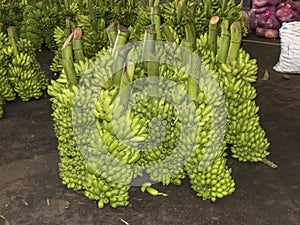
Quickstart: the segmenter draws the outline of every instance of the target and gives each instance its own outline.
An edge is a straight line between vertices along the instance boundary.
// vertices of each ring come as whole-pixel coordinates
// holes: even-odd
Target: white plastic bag
[[[300,74],[300,21],[295,22],[283,23],[279,31],[280,35],[281,43],[281,51],[279,61],[273,68],[276,71],[286,73],[296,73]]]

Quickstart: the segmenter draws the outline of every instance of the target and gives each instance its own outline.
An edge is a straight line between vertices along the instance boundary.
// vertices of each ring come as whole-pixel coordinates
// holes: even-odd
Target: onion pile
[[[280,27],[282,23],[296,21],[300,20],[300,4],[296,4],[291,0],[254,0],[252,6],[250,14],[250,20],[249,29],[254,32],[259,36],[274,39],[278,37],[278,32]]]

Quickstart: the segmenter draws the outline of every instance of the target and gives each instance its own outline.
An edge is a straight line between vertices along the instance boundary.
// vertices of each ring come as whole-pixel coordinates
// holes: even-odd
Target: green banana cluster
[[[129,192],[130,186],[128,185],[124,185],[110,181],[105,178],[100,176],[101,175],[95,175],[95,173],[89,173],[89,171],[87,177],[87,181],[85,184],[85,194],[88,198],[93,200],[97,200],[98,202],[97,204],[99,208],[104,208],[105,204],[109,204],[114,208],[121,206],[127,206],[129,203]]]
[[[0,66],[1,64],[0,71],[0,96],[2,97],[1,101],[11,101],[15,99],[15,93],[11,85],[8,74],[8,70],[9,60],[12,54],[13,49],[9,46],[9,42],[7,36],[4,32],[0,32]]]
[[[192,20],[195,27],[195,34],[199,37],[207,32],[209,27],[209,21],[212,16],[218,16],[222,19],[225,18],[231,21],[240,21],[242,25],[243,33],[245,36],[248,32],[241,12],[242,4],[236,5],[235,0],[225,0],[221,1],[217,0],[191,1],[187,0],[179,1],[174,0],[169,2],[165,4],[161,4],[163,21],[171,26],[177,33],[181,39],[185,37],[185,26],[188,21]]]
[[[82,40],[83,44],[83,48],[85,56],[89,58],[93,58],[98,51],[104,46],[108,46],[108,38],[105,29],[107,26],[106,22],[103,17],[99,19],[96,25],[93,26],[90,19],[88,15],[77,15],[76,18],[76,22],[77,26],[82,28],[84,34]],[[97,32],[94,31],[96,30]]]
[[[25,40],[19,39],[21,40],[17,43],[18,49],[18,54],[13,56],[10,63],[8,67],[8,75],[11,82],[14,90],[19,96],[23,101],[28,101],[32,98],[38,99],[42,95],[42,91],[46,89],[48,84],[48,80],[45,75],[39,63],[35,57],[34,51],[27,52],[27,51],[21,52],[22,49],[30,49],[30,42]]]
[[[197,195],[203,197],[204,200],[209,199],[214,202],[218,198],[222,198],[234,192],[235,188],[235,183],[231,176],[231,171],[226,164],[226,153],[222,153],[224,154],[218,156],[205,170],[203,170],[195,165],[194,168],[190,171],[189,175],[191,183],[193,190],[197,192]],[[222,145],[223,151],[226,149],[226,145]]]
[[[0,14],[1,22],[7,26],[16,26],[18,30],[20,29],[23,18],[24,2],[25,1],[16,1],[6,0],[2,0],[0,6]]]
[[[4,102],[4,101],[0,95],[0,119],[3,118],[4,112],[3,108]]]
[[[51,97],[53,111],[52,115],[54,123],[54,128],[58,142],[58,149],[60,158],[59,167],[60,175],[63,184],[67,185],[68,188],[72,188],[76,190],[82,190],[84,185],[86,181],[86,174],[85,161],[80,152],[77,146],[74,134],[72,120],[72,105],[76,89],[68,88],[66,82],[62,77],[60,81],[56,81],[52,80],[50,85],[48,87],[48,93]]]
[[[41,49],[44,42],[43,34],[43,30],[41,30],[42,21],[43,15],[41,8],[40,9],[41,2],[38,3],[34,5],[29,4],[25,5],[23,13],[23,18],[21,27],[20,32],[20,37],[24,39],[30,40],[34,48],[39,50]]]
[[[54,50],[54,56],[52,60],[52,64],[50,66],[50,70],[54,72],[55,74],[61,72],[63,68],[61,60],[62,56],[60,47],[61,48],[62,47],[64,43],[67,38],[67,32],[58,26],[54,29],[54,32],[53,37],[55,42],[58,47],[58,49]]]
[[[223,14],[235,19],[238,14],[234,14],[236,9],[229,0],[222,5],[216,1],[208,1],[192,4],[181,1],[165,4],[162,8],[173,8],[169,15],[163,14],[162,19],[156,6],[135,11],[143,16],[143,20],[127,30],[112,23],[107,30],[111,47],[102,47],[103,43],[97,42],[97,28],[107,26],[107,21],[102,20],[108,9],[90,8],[88,17],[82,9],[76,16],[76,21],[67,20],[66,29],[55,28],[55,40],[62,46],[64,41],[75,27],[76,23],[83,27],[82,49],[73,49],[74,58],[71,54],[71,41],[62,49],[64,58],[57,57],[56,65],[63,64],[61,76],[47,89],[52,98],[56,134],[59,141],[60,172],[64,185],[77,190],[83,190],[87,197],[98,202],[100,209],[107,203],[114,207],[128,205],[129,196],[128,192],[132,183],[148,174],[151,181],[161,182],[165,185],[173,184],[180,185],[183,179],[188,175],[193,190],[204,199],[215,201],[232,193],[235,189],[235,183],[231,175],[231,170],[226,163],[226,150],[229,144],[234,157],[242,161],[261,161],[266,157],[269,144],[259,123],[258,108],[255,103],[256,92],[251,83],[256,80],[257,64],[244,50],[239,49],[237,60],[220,64],[220,58],[224,57],[221,50],[215,45],[212,52],[211,47],[223,38],[217,38],[218,30],[214,30],[220,18],[213,18],[208,26],[209,13],[219,13],[222,18],[226,18]],[[115,71],[115,55],[116,48],[124,45],[128,40],[144,40],[142,51],[134,46],[130,48],[122,47],[126,52],[126,61],[122,62],[123,70]],[[165,194],[159,192],[147,182],[142,186],[142,190],[156,196]],[[205,22],[206,30],[209,26],[210,41],[207,32],[196,40],[197,29],[204,29],[200,24]],[[163,60],[160,64],[139,61],[147,55]],[[165,40],[178,44],[173,46],[165,43],[153,46],[146,40],[160,40]],[[112,2],[110,8],[116,9],[117,18],[122,19],[122,10],[116,2]],[[74,50],[80,50],[87,58],[78,62]],[[199,6],[205,8],[205,14],[198,18],[199,24],[195,24]],[[202,64],[199,68],[198,59],[191,57],[191,53],[198,55],[201,49]],[[240,30],[240,23],[231,29],[234,38],[238,38],[235,32]],[[232,48],[228,43],[229,52],[234,52],[240,48],[235,44]],[[226,21],[222,20],[222,34],[224,39]],[[150,22],[149,28],[141,36],[141,31]],[[189,77],[196,71],[201,72],[195,77]],[[66,59],[70,59],[73,65],[66,65]],[[188,48],[190,52],[185,51],[177,45]],[[150,91],[155,94],[162,97],[149,96]],[[150,16],[146,16],[146,11],[151,12]],[[227,9],[227,3],[233,10]],[[166,23],[161,26],[161,19]],[[153,73],[160,78],[155,79]],[[94,22],[97,17],[99,22]]]
[[[251,83],[256,81],[257,77],[256,75],[258,69],[256,59],[250,59],[250,54],[241,48],[239,50],[237,59],[230,64],[226,63],[218,63],[217,59],[219,54],[215,55],[208,49],[208,37],[207,33],[198,39],[198,44],[202,50],[202,59],[204,64],[208,65],[212,70],[217,71],[219,75],[220,85],[224,92],[226,100],[226,105],[228,129],[226,135],[227,142],[231,147],[232,156],[243,162],[249,161],[254,162],[259,162],[264,160],[269,154],[268,149],[270,145],[266,137],[265,131],[263,129],[260,124],[258,112],[260,108],[255,104],[255,99],[257,95],[256,90],[251,84]]]

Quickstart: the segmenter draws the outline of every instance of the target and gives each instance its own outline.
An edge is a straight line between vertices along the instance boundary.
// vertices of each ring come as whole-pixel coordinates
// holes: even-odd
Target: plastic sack
[[[252,8],[261,8],[267,6],[275,6],[279,4],[282,0],[253,0],[252,3]]]
[[[252,8],[259,8],[264,7],[269,5],[269,0],[253,0],[252,3]]]
[[[299,17],[297,13],[291,9],[287,7],[282,7],[284,8],[281,8],[276,11],[276,15],[278,19],[281,23],[286,22],[290,22],[299,20]]]
[[[256,31],[256,28],[259,27],[267,29],[273,29],[277,30],[279,29],[281,25],[279,21],[276,18],[274,13],[270,11],[266,11],[266,13],[262,14],[253,14],[255,13],[250,14],[250,20],[249,29],[252,31]]]
[[[276,71],[286,73],[294,73],[300,74],[300,23],[299,21],[296,21],[288,23],[283,23],[282,26],[279,31],[280,35],[281,43],[281,51],[279,61],[273,68]]]
[[[267,29],[274,29],[278,30],[281,26],[280,22],[276,19],[275,15],[271,11],[267,11],[264,16],[263,16],[266,22],[265,22],[263,26],[260,26]],[[263,19],[262,21],[264,21]]]

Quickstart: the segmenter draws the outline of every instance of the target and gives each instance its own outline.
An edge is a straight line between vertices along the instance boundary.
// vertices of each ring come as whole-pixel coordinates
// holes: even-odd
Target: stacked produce
[[[8,67],[8,75],[11,85],[14,90],[23,101],[27,101],[33,98],[38,99],[42,94],[42,90],[45,90],[48,84],[48,80],[45,75],[35,57],[34,49],[30,41],[23,39],[18,39],[15,27],[10,27],[7,29],[10,45],[12,48],[10,57],[10,61]]]
[[[9,80],[8,68],[9,62],[9,57],[12,53],[12,48],[10,47],[8,38],[6,34],[1,29],[0,36],[0,50],[1,48],[0,55],[0,66],[1,64],[0,71],[0,92],[1,100],[11,101],[15,99],[15,94],[13,89]],[[2,23],[0,26],[1,26],[2,29]]]
[[[255,32],[259,36],[269,38],[278,38],[278,32],[280,27],[283,22],[287,22],[298,21],[300,18],[300,4],[296,4],[291,0],[254,0],[252,8],[250,14],[250,20],[249,29]]]
[[[59,149],[61,157],[60,170],[63,181],[70,187],[84,190],[87,197],[94,200],[98,200],[98,206],[102,207],[109,202],[114,207],[128,205],[128,191],[135,178],[141,175],[143,171],[149,174],[151,181],[161,182],[166,185],[170,183],[179,184],[184,177],[186,171],[191,180],[192,187],[200,197],[214,201],[227,195],[234,191],[234,182],[231,177],[231,170],[226,166],[225,151],[226,143],[222,141],[222,129],[214,129],[212,125],[225,126],[225,111],[214,109],[222,106],[222,93],[214,89],[218,87],[217,74],[212,74],[203,66],[201,76],[196,78],[200,80],[202,90],[197,87],[197,83],[184,72],[177,68],[186,68],[188,72],[193,64],[189,59],[180,60],[183,54],[178,46],[151,46],[146,40],[154,40],[163,36],[169,39],[177,33],[160,32],[159,13],[152,18],[154,30],[150,28],[145,31],[143,51],[133,46],[121,67],[126,64],[126,69],[113,73],[114,52],[120,47],[124,46],[130,37],[128,29],[113,23],[108,30],[112,48],[104,49],[97,55],[104,58],[84,73],[85,78],[80,86],[76,89],[81,72],[86,70],[88,64],[81,61],[74,63],[70,39],[64,45],[62,56],[63,72],[58,81],[52,83],[48,90],[52,97],[56,133],[59,141]],[[130,96],[140,96],[137,102],[132,103],[130,98],[122,95],[120,100],[118,95],[126,90],[125,86],[133,82],[139,82],[139,78],[147,81],[147,85],[143,84],[131,90]],[[146,55],[156,58],[168,59],[169,56],[176,65],[169,65],[170,61],[159,65],[153,62],[146,63],[138,61]],[[187,24],[186,28],[187,38],[180,43],[184,46],[190,46],[193,52],[197,47],[190,44],[195,42],[195,34],[191,33],[191,27]],[[161,194],[147,184],[143,186],[143,190],[155,195]],[[149,97],[148,89],[154,86],[154,90],[163,98]],[[71,121],[75,130],[77,146],[74,141],[74,135],[71,131]],[[94,111],[92,101],[92,96],[96,96],[96,106]],[[67,80],[70,87],[59,83],[62,79]],[[214,92],[208,97],[204,94],[205,90]],[[62,93],[68,93],[75,97],[66,98]],[[87,129],[93,122],[95,129]],[[111,57],[104,57],[111,50]],[[187,103],[188,96],[192,99],[191,103]],[[73,100],[73,116],[70,115],[72,111],[72,98]],[[173,82],[165,84],[164,79]],[[182,90],[176,90],[178,83]],[[82,157],[87,160],[84,165],[82,161]],[[183,129],[188,133],[182,136]],[[76,30],[70,37],[75,37]],[[86,77],[94,79],[85,81]],[[114,129],[114,123],[119,125]],[[188,95],[184,93],[187,88]],[[166,132],[164,136],[162,130]]]
[[[0,118],[2,118],[4,113],[3,108],[4,103],[5,105],[5,101],[11,101],[15,99],[15,93],[13,89],[9,80],[8,74],[9,56],[12,52],[12,48],[10,47],[8,38],[6,34],[2,31],[3,27],[3,23],[0,23],[0,66],[1,64],[0,71]]]
[[[35,49],[41,49],[44,42],[43,37],[43,33],[41,29],[43,14],[40,6],[41,6],[42,3],[40,1],[39,6],[35,1],[31,1],[31,4],[26,4],[23,11],[23,18],[21,27],[20,32],[20,37],[26,39],[30,40],[32,44]]]
[[[79,0],[78,2],[74,1],[73,5],[70,9],[72,13],[71,16],[66,14],[64,26],[55,27],[54,36],[56,44],[60,49],[64,41],[76,27],[81,27],[84,35],[82,40],[84,55],[91,59],[95,58],[98,51],[109,45],[109,40],[105,28],[114,23],[127,24],[132,33],[131,38],[133,40],[138,40],[145,27],[150,24],[149,8],[146,7],[146,2],[144,1],[108,1],[99,1],[95,5],[93,0],[89,0],[86,5],[81,6]],[[53,72],[58,73],[62,70],[61,59],[61,54],[60,50],[57,50],[52,64],[50,68]]]
[[[4,101],[0,95],[0,118],[2,118],[4,114],[3,105],[4,105]]]
[[[269,144],[264,131],[259,123],[258,108],[255,103],[256,91],[251,83],[256,80],[257,64],[240,46],[242,33],[242,24],[234,20],[237,14],[231,13],[228,18],[216,16],[211,17],[208,24],[202,24],[189,12],[196,12],[197,4],[185,5],[185,1],[175,1],[176,9],[175,16],[167,18],[166,7],[162,7],[162,18],[160,14],[159,1],[150,1],[150,10],[137,11],[144,20],[128,28],[122,27],[120,22],[113,21],[106,30],[110,46],[98,43],[95,39],[88,40],[95,28],[91,22],[100,9],[90,9],[91,16],[77,15],[77,22],[67,18],[65,28],[57,28],[55,37],[62,49],[57,59],[61,72],[58,80],[52,81],[48,89],[51,99],[60,159],[59,168],[63,183],[76,190],[82,190],[87,197],[97,201],[100,208],[107,204],[115,207],[129,205],[129,188],[140,180],[144,182],[141,189],[155,196],[167,196],[150,186],[152,182],[160,182],[164,185],[173,184],[180,185],[182,180],[188,175],[192,188],[200,197],[214,201],[232,193],[236,187],[231,175],[231,170],[226,164],[226,150],[229,145],[233,156],[241,161],[262,162],[276,166],[266,159]],[[207,31],[197,39],[196,32],[201,27],[207,27]],[[143,45],[125,45],[131,40],[143,40]],[[85,23],[90,32],[75,27],[78,22]],[[173,17],[185,21],[184,25],[176,25],[171,22]],[[199,69],[199,57],[189,57],[193,53],[198,56],[201,49],[202,64]],[[154,45],[154,41],[166,40],[177,45],[163,43]],[[229,11],[225,3],[223,10]],[[150,12],[150,16],[146,16],[146,11]],[[147,23],[152,23],[146,30]],[[149,178],[143,177],[146,172]],[[222,103],[225,96],[226,104]],[[103,19],[99,25],[103,26]],[[191,52],[186,52],[183,47]],[[94,49],[99,49],[97,54]]]
[[[9,0],[2,0],[0,6],[0,21],[6,26],[16,26],[18,30],[20,29],[23,18],[22,16],[23,16],[24,3],[23,1]]]
[[[180,0],[173,0],[175,1],[170,1],[166,4],[161,5],[163,12],[162,16],[165,23],[166,23],[176,30],[182,39],[185,33],[184,27],[188,20],[193,20],[197,37],[198,37],[208,31],[209,27],[208,26],[210,18],[214,15],[218,16],[222,19],[223,18],[231,19],[233,21],[240,21],[242,25],[243,33],[245,36],[247,33],[247,29],[244,23],[243,17],[241,11],[242,4],[236,5],[234,0],[221,0],[223,1],[215,0],[208,0],[202,1],[194,0],[196,1]]]
[[[270,145],[265,135],[265,132],[260,125],[258,112],[259,108],[255,103],[256,89],[250,84],[256,81],[257,65],[255,59],[250,59],[250,55],[240,48],[241,38],[241,28],[239,23],[234,22],[230,25],[229,20],[223,20],[220,25],[221,29],[221,34],[218,39],[215,34],[206,34],[201,37],[199,45],[201,46],[202,58],[206,64],[210,65],[210,68],[216,71],[220,74],[220,82],[225,94],[228,128],[226,138],[231,150],[233,157],[241,161],[259,162],[263,162],[273,167],[277,166],[265,158],[269,153],[267,150]],[[218,47],[213,46],[216,42]],[[211,37],[215,40],[213,43]]]

